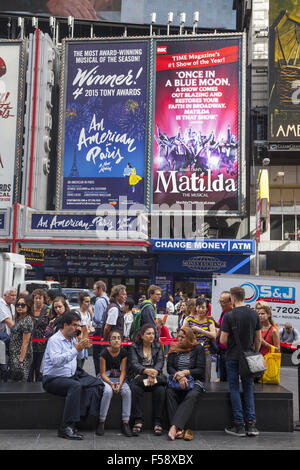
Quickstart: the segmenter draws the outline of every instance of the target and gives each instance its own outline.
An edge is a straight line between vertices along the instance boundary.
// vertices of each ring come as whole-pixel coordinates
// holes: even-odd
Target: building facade
[[[95,280],[104,279],[110,288],[113,284],[122,283],[128,285],[128,291],[136,300],[153,281],[162,286],[165,295],[183,289],[187,295],[210,294],[213,272],[249,274],[256,273],[298,277],[298,234],[300,227],[300,172],[297,162],[297,140],[269,138],[269,98],[270,88],[269,57],[269,15],[271,0],[240,1],[230,3],[231,27],[226,31],[223,24],[213,30],[198,25],[195,16],[193,27],[182,24],[136,25],[121,23],[102,23],[92,25],[82,20],[54,22],[40,18],[32,27],[30,15],[21,23],[14,16],[7,31],[7,15],[0,16],[1,42],[2,50],[14,44],[14,38],[21,35],[20,77],[18,91],[21,104],[18,108],[16,162],[13,176],[15,193],[10,203],[4,204],[9,183],[3,182],[3,202],[0,206],[0,242],[2,251],[22,252],[34,269],[27,275],[32,278],[54,278],[67,287],[91,287]],[[169,101],[169,114],[161,118],[153,96],[158,93],[160,84],[167,90],[174,78],[164,82],[164,48],[177,47],[177,56],[183,57],[188,47],[194,55],[193,45],[200,40],[215,42],[214,52],[230,47],[233,55],[237,37],[243,44],[240,48],[237,75],[239,82],[238,100],[240,111],[237,129],[241,148],[238,169],[227,167],[227,178],[232,186],[236,183],[238,203],[232,200],[224,211],[224,196],[215,210],[191,211],[190,231],[181,229],[176,211],[157,213],[153,212],[154,170],[160,176],[160,185],[166,189],[176,163],[169,164],[169,180],[155,161],[155,151],[162,159],[167,139],[176,139],[167,126],[175,105],[177,109],[176,119],[183,121],[188,114],[187,98],[188,76],[179,66],[177,73],[177,91],[185,101],[181,116],[178,110],[184,101]],[[78,150],[66,146],[76,131],[85,128],[85,137],[81,139],[82,148],[97,139],[96,132],[92,136],[87,134],[93,123],[93,113],[88,114],[84,102],[70,99],[68,85],[63,80],[71,71],[71,53],[79,69],[88,63],[90,74],[93,70],[92,53],[85,56],[86,44],[80,52],[76,36],[84,38],[90,51],[96,51],[94,36],[102,37],[102,50],[122,49],[122,40],[104,40],[113,36],[123,37],[124,49],[140,51],[145,47],[147,59],[143,93],[152,107],[147,108],[146,117],[134,115],[136,107],[142,110],[143,101],[125,99],[127,104],[116,106],[106,105],[104,91],[101,96],[102,116],[94,125],[104,134],[106,121],[112,113],[118,118],[128,111],[128,119],[120,121],[127,133],[140,138],[143,146],[143,167],[138,167],[140,160],[132,158],[122,174],[130,191],[126,193],[132,203],[143,202],[143,210],[116,207],[122,181],[106,188],[106,201],[112,210],[112,214],[104,207],[96,209],[92,204],[97,182],[92,172],[87,174],[83,185]],[[269,180],[269,212],[259,238],[257,232],[257,194],[258,172],[268,160]],[[229,166],[231,150],[237,147],[233,131],[229,134],[228,118],[223,118],[227,131],[219,130],[221,144],[216,131],[208,142],[212,165],[215,147],[221,155],[226,147]],[[252,243],[250,252],[242,243],[236,251],[223,249],[221,244],[232,240]],[[196,237],[211,244],[189,250],[188,245]],[[203,69],[201,80],[208,78],[220,79],[214,70]],[[129,184],[143,177],[144,196],[138,198],[138,183]],[[221,97],[225,92],[216,86],[214,101],[221,107]],[[166,223],[173,246],[164,245]],[[142,52],[130,52],[136,63],[141,60]],[[141,79],[143,73],[131,66],[131,73]],[[117,67],[112,54],[107,71]],[[208,175],[218,174],[213,166],[205,169]],[[89,162],[100,158],[90,149]],[[89,95],[89,100],[99,107],[98,97]],[[167,187],[164,202],[175,190]],[[177,131],[177,139],[184,141],[183,131]],[[222,183],[219,177],[214,187],[218,192]],[[119,131],[111,128],[112,142]],[[132,87],[131,97],[142,88]],[[236,15],[236,27],[232,28],[232,15]],[[115,156],[106,149],[106,155],[116,160]],[[193,180],[202,185],[201,175]],[[191,106],[201,108],[194,99]],[[69,164],[68,175],[62,174]],[[69,151],[68,163],[63,159]],[[256,253],[253,243],[256,238],[257,242]],[[61,43],[68,36],[69,42]],[[131,143],[127,140],[127,151]]]

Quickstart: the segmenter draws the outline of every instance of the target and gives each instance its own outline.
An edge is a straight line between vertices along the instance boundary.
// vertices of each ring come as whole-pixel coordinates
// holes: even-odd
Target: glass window
[[[271,215],[270,218],[270,240],[282,240],[282,216],[280,215]]]
[[[295,208],[294,207],[294,190],[289,188],[285,189],[282,189],[281,192],[282,207],[284,212],[288,211],[289,212],[294,212]]]
[[[300,213],[300,189],[295,189],[294,192],[295,204],[295,208],[296,212]]]
[[[295,216],[293,215],[283,215],[283,239],[286,240],[295,240]]]
[[[270,188],[270,210],[277,209],[281,210],[281,190],[277,188]]]
[[[297,223],[296,230],[296,239],[299,240],[300,240],[300,216],[297,216],[296,219],[296,225]]]

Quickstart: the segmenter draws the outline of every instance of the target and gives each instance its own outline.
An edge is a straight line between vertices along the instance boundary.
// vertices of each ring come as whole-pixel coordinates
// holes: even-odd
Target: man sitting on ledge
[[[49,339],[44,356],[43,387],[46,391],[52,394],[66,397],[64,410],[61,424],[58,431],[58,436],[69,439],[80,440],[84,437],[76,431],[75,426],[80,420],[80,416],[84,416],[88,413],[95,416],[99,417],[100,404],[100,400],[103,390],[103,385],[100,380],[88,374],[77,366],[77,359],[82,359],[84,349],[89,347],[89,340],[86,338],[79,340],[81,321],[79,315],[74,312],[67,312],[62,315],[60,323],[60,330]]]

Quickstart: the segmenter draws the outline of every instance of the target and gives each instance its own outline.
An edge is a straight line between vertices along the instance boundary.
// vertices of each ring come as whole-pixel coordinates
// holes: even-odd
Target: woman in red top
[[[270,350],[270,346],[275,346],[275,352],[280,352],[280,340],[278,331],[273,322],[272,317],[272,312],[270,306],[265,302],[257,302],[255,308],[256,311],[259,315],[260,320],[262,325],[261,334],[261,346],[260,353],[265,356]]]
[[[169,331],[167,327],[165,325],[163,319],[159,318],[157,320],[157,328],[159,335],[159,337],[163,339],[164,340],[170,340],[172,339],[169,333]],[[166,357],[168,353],[169,347],[169,345],[163,345],[163,348],[165,356]]]

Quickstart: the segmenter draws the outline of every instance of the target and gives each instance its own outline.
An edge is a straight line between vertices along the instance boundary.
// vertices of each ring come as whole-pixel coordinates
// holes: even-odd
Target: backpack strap
[[[274,328],[272,324],[271,326],[266,333],[263,338],[265,340],[269,333],[272,328]]]

